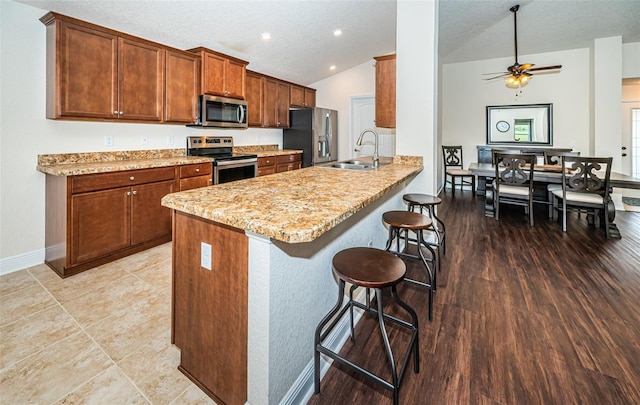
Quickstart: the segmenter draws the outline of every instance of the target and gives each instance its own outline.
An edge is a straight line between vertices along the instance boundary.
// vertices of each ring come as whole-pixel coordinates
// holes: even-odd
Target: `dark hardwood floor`
[[[603,231],[588,225],[584,216],[570,215],[567,234],[561,231],[561,225],[546,219],[546,206],[535,207],[535,227],[529,226],[523,207],[502,205],[500,222],[483,216],[483,197],[473,198],[470,191],[457,192],[454,198],[447,189],[438,213],[447,226],[447,249],[435,294],[433,322],[428,322],[425,291],[405,284],[399,289],[401,297],[418,312],[420,325],[420,373],[414,374],[410,363],[400,390],[400,404],[640,404],[640,213],[618,211],[615,219],[623,238],[606,241]],[[392,404],[391,392],[352,373],[344,367],[334,364],[321,382],[321,394],[312,396],[308,404]],[[340,353],[390,381],[390,373],[375,318],[366,314],[356,327],[356,342],[348,341]],[[392,324],[387,324],[395,357],[400,359],[408,344],[408,333]],[[408,276],[419,277],[420,268],[408,263]]]

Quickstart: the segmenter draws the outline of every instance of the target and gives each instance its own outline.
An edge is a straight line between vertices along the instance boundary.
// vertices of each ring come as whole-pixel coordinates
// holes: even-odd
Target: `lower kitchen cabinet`
[[[212,176],[212,163],[202,163],[200,164],[193,164],[180,166],[179,173],[180,180],[179,183],[179,191],[184,191],[196,188],[204,187],[212,185],[213,181]]]
[[[276,173],[276,160],[275,156],[268,156],[264,157],[258,157],[258,171],[257,176],[267,175]]]
[[[278,173],[287,171],[296,170],[301,168],[301,162],[302,154],[296,153],[298,154],[293,154],[277,156],[276,159],[277,164],[276,168],[276,172]]]
[[[46,187],[45,262],[63,278],[171,240],[171,211],[160,204],[164,195],[177,191],[176,167],[168,167],[66,177],[46,175]]]

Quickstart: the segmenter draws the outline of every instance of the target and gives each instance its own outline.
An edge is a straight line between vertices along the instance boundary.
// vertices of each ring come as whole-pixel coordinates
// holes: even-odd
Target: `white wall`
[[[530,62],[540,66],[562,64],[560,73],[536,74],[521,92],[506,87],[504,80],[485,81],[483,73],[500,72],[513,63],[512,57],[443,65],[442,98],[441,112],[442,144],[455,145],[463,145],[464,166],[477,161],[477,145],[486,145],[486,106],[503,105],[553,103],[553,143],[555,147],[570,147],[584,154],[589,153],[589,48],[551,53],[519,56],[521,63]]]
[[[628,43],[622,44],[622,51],[623,55],[622,66],[622,78],[640,78],[640,41],[635,43]]]
[[[0,138],[0,274],[40,263],[44,260],[45,175],[36,171],[37,154],[45,154],[150,149],[181,148],[186,144],[186,136],[203,134],[232,135],[236,145],[275,144],[282,145],[282,130],[277,129],[219,130],[205,130],[189,128],[181,125],[134,124],[58,121],[45,119],[45,26],[38,20],[46,13],[42,10],[11,1],[1,0],[0,5],[1,62],[0,93]],[[103,146],[105,135],[113,135],[114,143],[112,147]],[[143,135],[149,138],[149,144],[144,146],[140,143]],[[167,145],[168,135],[174,136],[174,146]]]

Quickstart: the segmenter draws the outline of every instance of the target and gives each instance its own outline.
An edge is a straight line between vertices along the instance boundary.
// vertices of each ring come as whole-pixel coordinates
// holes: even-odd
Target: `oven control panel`
[[[224,137],[202,136],[196,137],[187,137],[187,149],[212,148],[228,148],[233,147],[233,137]]]

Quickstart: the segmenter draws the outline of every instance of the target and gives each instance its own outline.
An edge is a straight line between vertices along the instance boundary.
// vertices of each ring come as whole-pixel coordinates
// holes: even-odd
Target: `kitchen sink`
[[[335,163],[329,166],[331,167],[344,169],[359,170],[369,170],[374,168],[372,164],[353,163],[349,161],[347,162]]]

